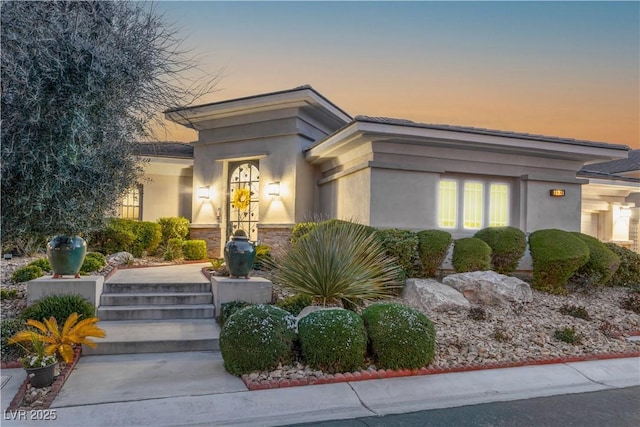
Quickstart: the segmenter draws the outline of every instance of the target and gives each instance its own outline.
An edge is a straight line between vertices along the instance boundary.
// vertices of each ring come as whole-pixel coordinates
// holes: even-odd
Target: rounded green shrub
[[[296,316],[306,307],[312,305],[313,301],[312,297],[308,295],[300,294],[295,295],[291,296],[277,302],[275,305],[287,311]]]
[[[34,265],[39,267],[43,272],[46,271],[52,271],[51,265],[48,259],[49,258],[40,258],[38,259],[33,261],[28,264],[29,265]]]
[[[482,240],[490,246],[491,250],[491,268],[495,271],[502,274],[508,274],[515,271],[521,258],[524,254],[526,249],[526,236],[523,231],[515,227],[506,226],[508,227],[491,227],[480,230],[473,236]]]
[[[57,321],[59,325],[63,324],[70,315],[75,312],[79,314],[81,319],[91,318],[95,316],[95,306],[80,295],[50,295],[38,300],[21,312],[20,318],[24,320],[32,319],[40,321],[54,317]]]
[[[640,287],[640,254],[628,249],[613,243],[606,243],[605,245],[620,258],[620,265],[607,284],[609,286]]]
[[[401,304],[387,303],[379,303],[370,306],[363,311],[362,315],[369,341],[369,349],[377,367],[387,369],[416,369],[428,365],[434,357],[436,334],[434,324],[423,314],[414,309]]]
[[[491,248],[483,241],[477,238],[463,238],[455,241],[454,245],[452,262],[454,269],[458,273],[489,270],[491,261]]]
[[[578,232],[571,233],[586,243],[589,249],[589,258],[587,262],[575,272],[571,280],[584,285],[594,285],[601,286],[608,282],[619,267],[621,261],[619,257],[604,244],[594,237]]]
[[[400,267],[403,274],[401,279],[415,276],[414,265],[418,264],[418,239],[417,234],[409,230],[395,229],[378,229],[374,231],[388,257],[394,258]]]
[[[97,233],[92,240],[92,245],[99,249],[103,252],[109,254],[124,251],[130,251],[136,237],[133,228],[135,221],[127,219],[115,218],[108,220],[105,229]]]
[[[90,252],[86,254],[86,255],[80,270],[80,272],[84,273],[95,272],[101,270],[106,264],[106,259],[104,255],[98,252]]]
[[[18,269],[12,274],[11,279],[14,282],[18,283],[27,282],[34,279],[41,277],[45,274],[40,267],[36,265],[27,265]]]
[[[232,374],[239,375],[259,370],[270,370],[276,368],[279,363],[288,364],[292,361],[296,336],[295,331],[295,317],[286,311],[273,306],[260,304],[247,307],[235,312],[225,321],[220,334],[220,348],[224,361],[225,369]]]
[[[569,232],[556,229],[546,229],[533,232],[529,237],[529,244],[533,262],[533,288],[555,294],[566,294],[565,286],[573,274],[589,260],[589,248],[585,242]]]
[[[207,258],[207,246],[205,240],[186,240],[183,245],[183,252],[185,260],[202,260]]]
[[[235,300],[237,301],[226,302],[228,303],[222,303],[221,306],[220,314],[218,319],[218,323],[223,326],[225,322],[231,315],[240,310],[253,304],[245,301]]]
[[[183,217],[164,217],[157,220],[161,228],[161,242],[166,243],[171,239],[178,239],[185,240],[189,232],[189,220]]]
[[[422,273],[423,277],[434,277],[442,264],[445,258],[452,241],[452,237],[450,233],[442,230],[424,230],[417,233],[418,241],[418,251],[421,263]]]
[[[134,241],[130,250],[134,257],[141,257],[144,250],[149,254],[153,254],[158,247],[162,239],[161,226],[157,222],[141,221],[134,221],[132,226],[135,237]]]
[[[359,369],[364,365],[367,345],[367,338],[362,318],[352,311],[341,309],[314,311],[301,319],[298,324],[299,338],[304,361],[315,369],[319,369],[329,373],[342,372],[349,372]]]

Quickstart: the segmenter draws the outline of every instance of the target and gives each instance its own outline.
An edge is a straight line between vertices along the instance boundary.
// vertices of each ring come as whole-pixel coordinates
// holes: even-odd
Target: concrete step
[[[213,304],[213,296],[211,292],[175,292],[173,293],[103,293],[101,297],[101,306],[145,305],[180,305],[185,304],[190,305]]]
[[[213,319],[215,316],[215,309],[213,304],[196,304],[192,305],[148,305],[100,306],[97,311],[97,317],[106,321],[143,320],[180,319]]]
[[[83,355],[129,354],[138,353],[150,353],[200,351],[219,351],[219,339],[220,327],[214,319],[179,319],[177,320],[167,320],[109,321],[101,321],[96,325],[105,330],[107,336],[103,339],[93,339],[98,344],[95,349],[83,345]]]
[[[206,292],[211,292],[211,286],[210,282],[178,283],[125,283],[108,281],[104,283],[103,293],[168,293],[183,292],[187,293]]]

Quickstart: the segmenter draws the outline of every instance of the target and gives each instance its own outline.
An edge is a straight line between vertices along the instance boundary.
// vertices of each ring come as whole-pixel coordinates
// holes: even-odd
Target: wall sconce
[[[273,182],[268,184],[268,195],[273,196],[279,196],[280,194],[280,183],[278,182]]]
[[[198,188],[197,193],[198,198],[203,199],[209,199],[210,197],[210,187],[208,186],[202,186]]]
[[[564,197],[565,195],[565,190],[563,189],[551,189],[550,192],[550,196],[553,197]]]

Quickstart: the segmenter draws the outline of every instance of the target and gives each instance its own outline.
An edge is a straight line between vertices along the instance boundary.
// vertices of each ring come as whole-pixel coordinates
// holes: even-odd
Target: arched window
[[[245,231],[250,240],[254,241],[257,240],[257,225],[259,218],[259,170],[257,161],[245,161],[240,163],[234,163],[230,164],[229,187],[228,191],[229,197],[228,212],[227,235],[228,239],[236,231],[240,229]]]

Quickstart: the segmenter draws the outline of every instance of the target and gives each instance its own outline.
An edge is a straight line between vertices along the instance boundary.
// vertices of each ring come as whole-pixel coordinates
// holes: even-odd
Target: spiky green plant
[[[300,238],[288,252],[277,261],[278,269],[274,271],[274,280],[282,286],[296,293],[310,296],[324,305],[340,300],[353,304],[363,300],[370,300],[388,297],[393,289],[397,287],[396,281],[400,270],[394,259],[387,257],[377,238],[367,227],[352,222],[344,222],[340,224],[321,224],[308,234]]]

